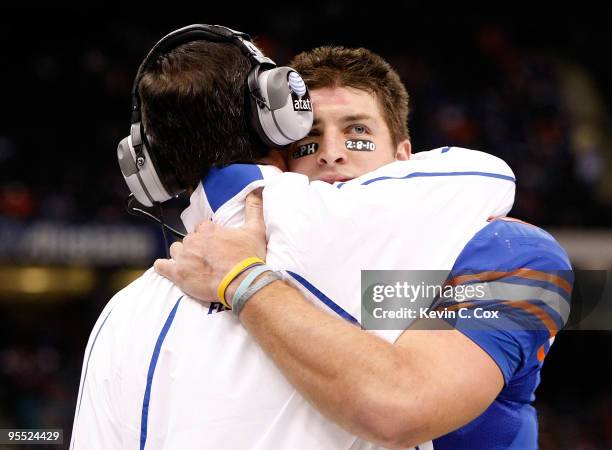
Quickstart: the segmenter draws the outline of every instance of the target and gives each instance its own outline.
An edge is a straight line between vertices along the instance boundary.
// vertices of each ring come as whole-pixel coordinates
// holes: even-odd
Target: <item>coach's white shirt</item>
[[[111,299],[93,329],[85,353],[71,448],[94,449],[246,449],[312,449],[375,448],[325,419],[303,399],[229,311],[219,312],[218,304],[199,304],[151,269]],[[224,188],[223,183],[196,189],[182,218],[188,231],[205,219],[233,227],[243,224],[244,197],[255,188],[264,186],[264,214],[269,237],[267,264],[284,271],[317,307],[355,322],[360,322],[360,269],[449,269],[468,240],[487,223],[487,217],[506,214],[514,203],[514,176],[506,164],[493,156],[464,149],[448,148],[414,154],[411,160],[395,162],[347,183],[308,182],[306,176],[281,172],[271,166],[256,166],[262,176],[245,184],[229,198],[220,198],[214,190]],[[402,331],[379,331],[375,332],[392,343]],[[432,448],[430,442],[419,449]]]

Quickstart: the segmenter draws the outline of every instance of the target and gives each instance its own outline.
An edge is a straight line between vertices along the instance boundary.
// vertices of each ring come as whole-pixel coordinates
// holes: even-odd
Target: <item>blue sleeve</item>
[[[486,226],[469,241],[457,260],[445,285],[452,286],[455,294],[463,292],[470,285],[470,296],[459,301],[457,295],[439,302],[433,307],[437,310],[455,311],[454,316],[449,315],[444,319],[481,347],[497,364],[502,372],[506,383],[521,369],[533,363],[541,362],[548,347],[548,342],[564,325],[569,317],[573,275],[567,255],[555,240],[549,234],[534,226],[520,222],[498,219]]]

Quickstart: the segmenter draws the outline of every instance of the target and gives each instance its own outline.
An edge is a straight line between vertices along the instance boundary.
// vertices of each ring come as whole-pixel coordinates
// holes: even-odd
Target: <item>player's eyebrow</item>
[[[341,120],[346,123],[349,122],[364,121],[368,120],[372,121],[376,120],[371,115],[365,114],[352,114],[354,115],[350,115],[342,117]]]
[[[361,114],[353,114],[341,117],[340,119],[342,123],[347,123],[363,121],[370,121],[375,122],[375,118],[373,116],[363,113]],[[315,117],[312,127],[313,129],[321,124],[321,120]]]

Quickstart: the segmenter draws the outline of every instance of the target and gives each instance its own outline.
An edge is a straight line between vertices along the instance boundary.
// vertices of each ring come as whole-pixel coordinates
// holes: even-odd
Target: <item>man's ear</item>
[[[406,139],[402,141],[401,141],[396,148],[395,157],[396,160],[409,160],[411,156],[411,144],[410,140]]]

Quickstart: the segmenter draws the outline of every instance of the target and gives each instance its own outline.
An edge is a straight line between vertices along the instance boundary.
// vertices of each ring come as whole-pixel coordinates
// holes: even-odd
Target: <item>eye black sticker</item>
[[[351,140],[345,140],[345,145],[348,150],[357,151],[373,151],[377,148],[374,142],[367,140]]]
[[[310,155],[315,153],[318,149],[318,143],[312,142],[314,143],[310,143],[299,146],[292,154],[292,158],[295,159]]]

